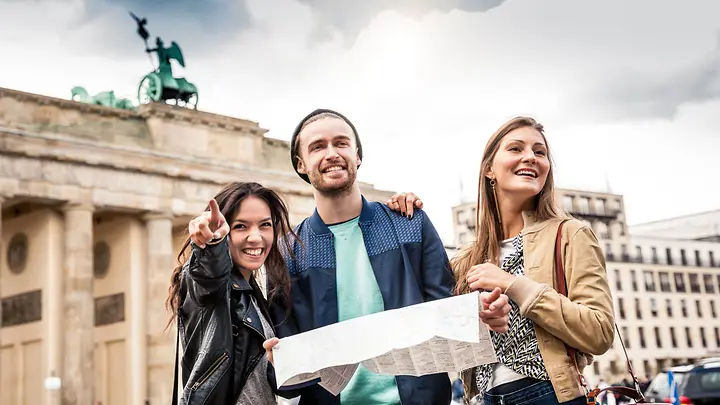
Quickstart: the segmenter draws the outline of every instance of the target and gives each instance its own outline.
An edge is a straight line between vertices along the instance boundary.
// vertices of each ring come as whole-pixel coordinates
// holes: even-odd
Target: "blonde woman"
[[[452,261],[457,280],[456,293],[465,293],[476,290],[491,290],[499,286],[510,299],[509,334],[492,334],[499,363],[482,366],[465,373],[465,382],[471,395],[481,393],[485,404],[585,404],[585,399],[578,372],[592,360],[592,355],[604,354],[611,346],[614,336],[614,322],[612,300],[607,280],[603,252],[591,228],[579,221],[568,218],[556,205],[552,162],[543,126],[530,117],[517,117],[504,124],[489,139],[482,157],[477,207],[476,240]],[[556,291],[554,254],[558,226],[567,219],[562,229],[561,247],[567,287],[567,298]],[[565,345],[578,350],[577,359],[569,359]]]
[[[510,298],[509,332],[502,334],[491,332],[499,362],[463,372],[466,400],[477,396],[486,405],[502,404],[507,405],[534,404],[538,405],[585,404],[585,393],[580,381],[579,372],[592,361],[592,356],[605,353],[611,346],[614,336],[614,318],[603,253],[591,228],[569,217],[556,205],[552,162],[543,126],[530,117],[517,117],[505,123],[490,138],[483,153],[479,182],[475,241],[451,261],[457,282],[456,293],[462,294],[477,290],[492,290],[498,287]],[[558,294],[555,279],[555,243],[559,226],[562,222],[561,247],[568,297]],[[569,357],[566,345],[578,351],[575,360]]]

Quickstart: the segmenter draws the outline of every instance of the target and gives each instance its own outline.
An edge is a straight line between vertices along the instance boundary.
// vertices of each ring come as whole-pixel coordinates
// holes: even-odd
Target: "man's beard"
[[[348,165],[346,170],[348,174],[347,179],[345,182],[338,184],[327,184],[323,177],[323,173],[318,171],[309,176],[311,184],[318,192],[327,197],[335,197],[347,194],[351,191],[356,180],[357,174],[357,169]]]

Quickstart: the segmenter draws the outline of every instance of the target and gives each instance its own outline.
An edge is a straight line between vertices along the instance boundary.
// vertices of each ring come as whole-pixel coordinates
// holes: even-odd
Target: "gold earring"
[[[495,188],[496,182],[494,178],[490,178],[490,184],[492,188],[493,193],[496,207],[497,214],[499,223],[502,224],[501,214],[500,212],[498,200],[497,193]]]

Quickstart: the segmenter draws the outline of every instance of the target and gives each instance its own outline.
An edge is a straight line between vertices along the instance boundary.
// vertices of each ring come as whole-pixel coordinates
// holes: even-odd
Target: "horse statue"
[[[78,102],[96,105],[99,105],[112,108],[131,110],[135,108],[131,100],[124,98],[116,98],[114,91],[109,91],[97,93],[95,96],[91,96],[84,87],[76,86],[71,89],[71,99]]]
[[[199,95],[196,86],[182,77],[177,77],[173,75],[171,60],[177,61],[180,66],[185,67],[185,62],[183,54],[178,44],[173,40],[168,48],[159,36],[155,38],[155,48],[149,48],[148,41],[150,34],[146,29],[147,19],[130,14],[137,24],[137,33],[143,40],[145,44],[145,51],[149,54],[153,53],[157,55],[158,66],[142,78],[138,90],[138,104],[144,104],[154,102],[171,102],[176,105],[196,109]]]

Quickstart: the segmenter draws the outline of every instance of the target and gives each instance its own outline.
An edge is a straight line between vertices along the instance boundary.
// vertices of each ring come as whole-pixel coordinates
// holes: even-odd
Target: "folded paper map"
[[[338,395],[351,379],[359,364],[378,374],[422,376],[429,374],[460,371],[483,364],[493,363],[497,361],[488,328],[479,318],[479,292],[467,294],[377,313],[337,323],[282,339],[273,350],[276,378],[280,388],[290,389],[303,383],[316,382],[334,395]]]

